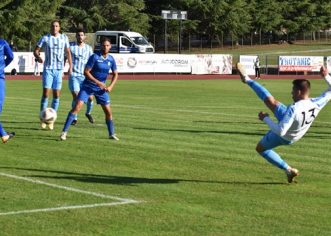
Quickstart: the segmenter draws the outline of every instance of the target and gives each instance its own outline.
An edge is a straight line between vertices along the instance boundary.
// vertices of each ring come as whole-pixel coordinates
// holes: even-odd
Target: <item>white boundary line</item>
[[[140,201],[134,200],[133,199],[121,198],[109,195],[102,194],[70,187],[55,184],[44,182],[45,181],[36,180],[29,178],[0,172],[0,176],[2,176],[18,180],[21,180],[29,182],[36,184],[45,185],[51,187],[79,193],[87,195],[91,195],[96,197],[101,198],[116,200],[118,202],[105,203],[101,203],[81,205],[76,205],[66,206],[51,208],[36,209],[16,211],[6,212],[0,212],[0,216],[21,214],[41,212],[46,212],[66,210],[76,209],[91,208],[107,206],[111,206],[129,204],[133,204],[140,203]]]

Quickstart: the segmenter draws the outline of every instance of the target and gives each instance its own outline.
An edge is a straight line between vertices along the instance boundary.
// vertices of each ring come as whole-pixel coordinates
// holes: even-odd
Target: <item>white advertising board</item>
[[[196,55],[191,55],[191,60],[192,74],[232,74],[232,55],[212,54],[198,54]]]
[[[244,65],[245,68],[248,75],[255,75],[254,61],[255,62],[257,58],[257,55],[240,55],[239,60],[239,62],[243,65]]]
[[[111,54],[114,58],[117,64],[118,72],[121,73],[172,73],[205,74],[232,74],[232,55],[212,54],[190,55],[192,54],[132,54]],[[10,73],[15,68],[18,73],[34,73],[36,63],[32,52],[14,52],[14,60],[5,69],[5,73]],[[43,68],[43,64],[39,63],[38,62],[39,72],[42,72]],[[67,62],[63,71],[68,72],[68,63]],[[41,53],[41,56],[44,60],[44,53]]]
[[[12,62],[5,68],[5,73],[9,73],[14,69],[16,69],[17,73],[34,73],[36,63],[35,61],[35,57],[34,57],[32,52],[14,52],[14,58]],[[43,69],[43,65],[42,63],[38,63],[38,66],[40,73]],[[45,59],[44,58],[44,54],[43,52],[40,54],[41,58]]]

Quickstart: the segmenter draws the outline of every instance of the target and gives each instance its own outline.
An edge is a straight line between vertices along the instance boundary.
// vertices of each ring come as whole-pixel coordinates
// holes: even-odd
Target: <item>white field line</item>
[[[55,188],[62,189],[68,191],[94,196],[100,198],[110,199],[118,201],[118,202],[105,203],[89,204],[83,205],[65,206],[53,208],[34,209],[28,210],[15,211],[7,212],[0,212],[0,216],[5,215],[10,215],[27,213],[44,212],[56,211],[74,209],[90,208],[106,206],[110,206],[128,204],[140,203],[139,201],[131,199],[125,198],[121,198],[113,196],[79,189],[60,185],[49,183],[42,181],[10,174],[0,172],[0,176],[2,176],[18,180],[21,180],[29,182],[36,184],[44,185]]]
[[[136,203],[138,202],[114,202],[110,203],[105,203],[91,204],[83,205],[67,206],[52,208],[33,209],[31,210],[12,211],[10,212],[0,212],[0,216],[14,215],[23,214],[35,213],[42,212],[50,212],[66,210],[81,209],[88,208],[92,208],[110,206],[123,205],[125,204]]]

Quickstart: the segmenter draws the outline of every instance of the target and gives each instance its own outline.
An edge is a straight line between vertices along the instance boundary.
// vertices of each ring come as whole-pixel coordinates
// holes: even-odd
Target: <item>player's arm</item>
[[[288,108],[284,117],[279,123],[275,123],[274,120],[273,122],[267,113],[260,112],[259,115],[259,119],[266,123],[268,125],[272,132],[273,132],[277,134],[282,137],[283,136],[285,135],[291,126],[294,120],[294,111],[292,106]]]
[[[72,63],[72,58],[71,51],[69,47],[67,47],[66,50],[66,57],[68,61],[69,65],[68,73],[71,74],[72,72],[72,66],[73,68]]]
[[[43,59],[40,57],[40,53],[41,49],[39,46],[36,46],[33,52],[33,54],[38,62],[41,63],[43,63]]]
[[[11,63],[14,58],[14,55],[9,45],[7,44],[9,43],[5,43],[4,48],[4,54],[6,57],[5,62],[5,66],[7,66]]]
[[[86,79],[88,79],[92,81],[98,86],[102,89],[106,89],[106,85],[94,77],[91,72],[92,68],[88,67],[85,67],[84,72],[84,76],[85,74]]]
[[[109,85],[110,86],[107,86],[106,90],[109,92],[112,90],[117,81],[118,77],[118,71],[117,70],[113,71],[112,71],[111,75],[110,73],[108,77],[111,76],[111,81]]]
[[[327,68],[323,65],[320,69],[320,73],[322,78],[324,78],[324,79],[328,85],[330,89],[331,85],[331,76],[330,76]]]

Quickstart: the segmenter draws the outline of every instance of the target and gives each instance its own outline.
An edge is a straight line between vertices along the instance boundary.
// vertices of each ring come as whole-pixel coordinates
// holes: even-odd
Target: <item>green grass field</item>
[[[291,146],[276,148],[289,164],[299,169],[301,173],[295,184],[287,184],[285,174],[268,163],[255,152],[255,146],[268,127],[257,119],[257,113],[265,108],[249,88],[238,80],[178,81],[119,81],[116,86],[112,95],[114,119],[119,142],[109,141],[101,107],[95,107],[93,113],[97,124],[89,124],[82,110],[77,127],[70,128],[67,141],[61,142],[59,138],[64,120],[71,105],[71,96],[65,82],[55,131],[44,131],[39,128],[38,115],[41,87],[41,81],[7,81],[7,96],[1,119],[5,128],[16,132],[16,137],[9,143],[0,145],[0,235],[207,235],[329,235],[331,231],[331,185],[330,180],[331,122],[331,103],[323,110],[305,137],[297,143]],[[291,80],[261,80],[263,84],[280,100],[287,104],[291,102]],[[323,80],[312,80],[313,96],[317,96],[327,87]]]

